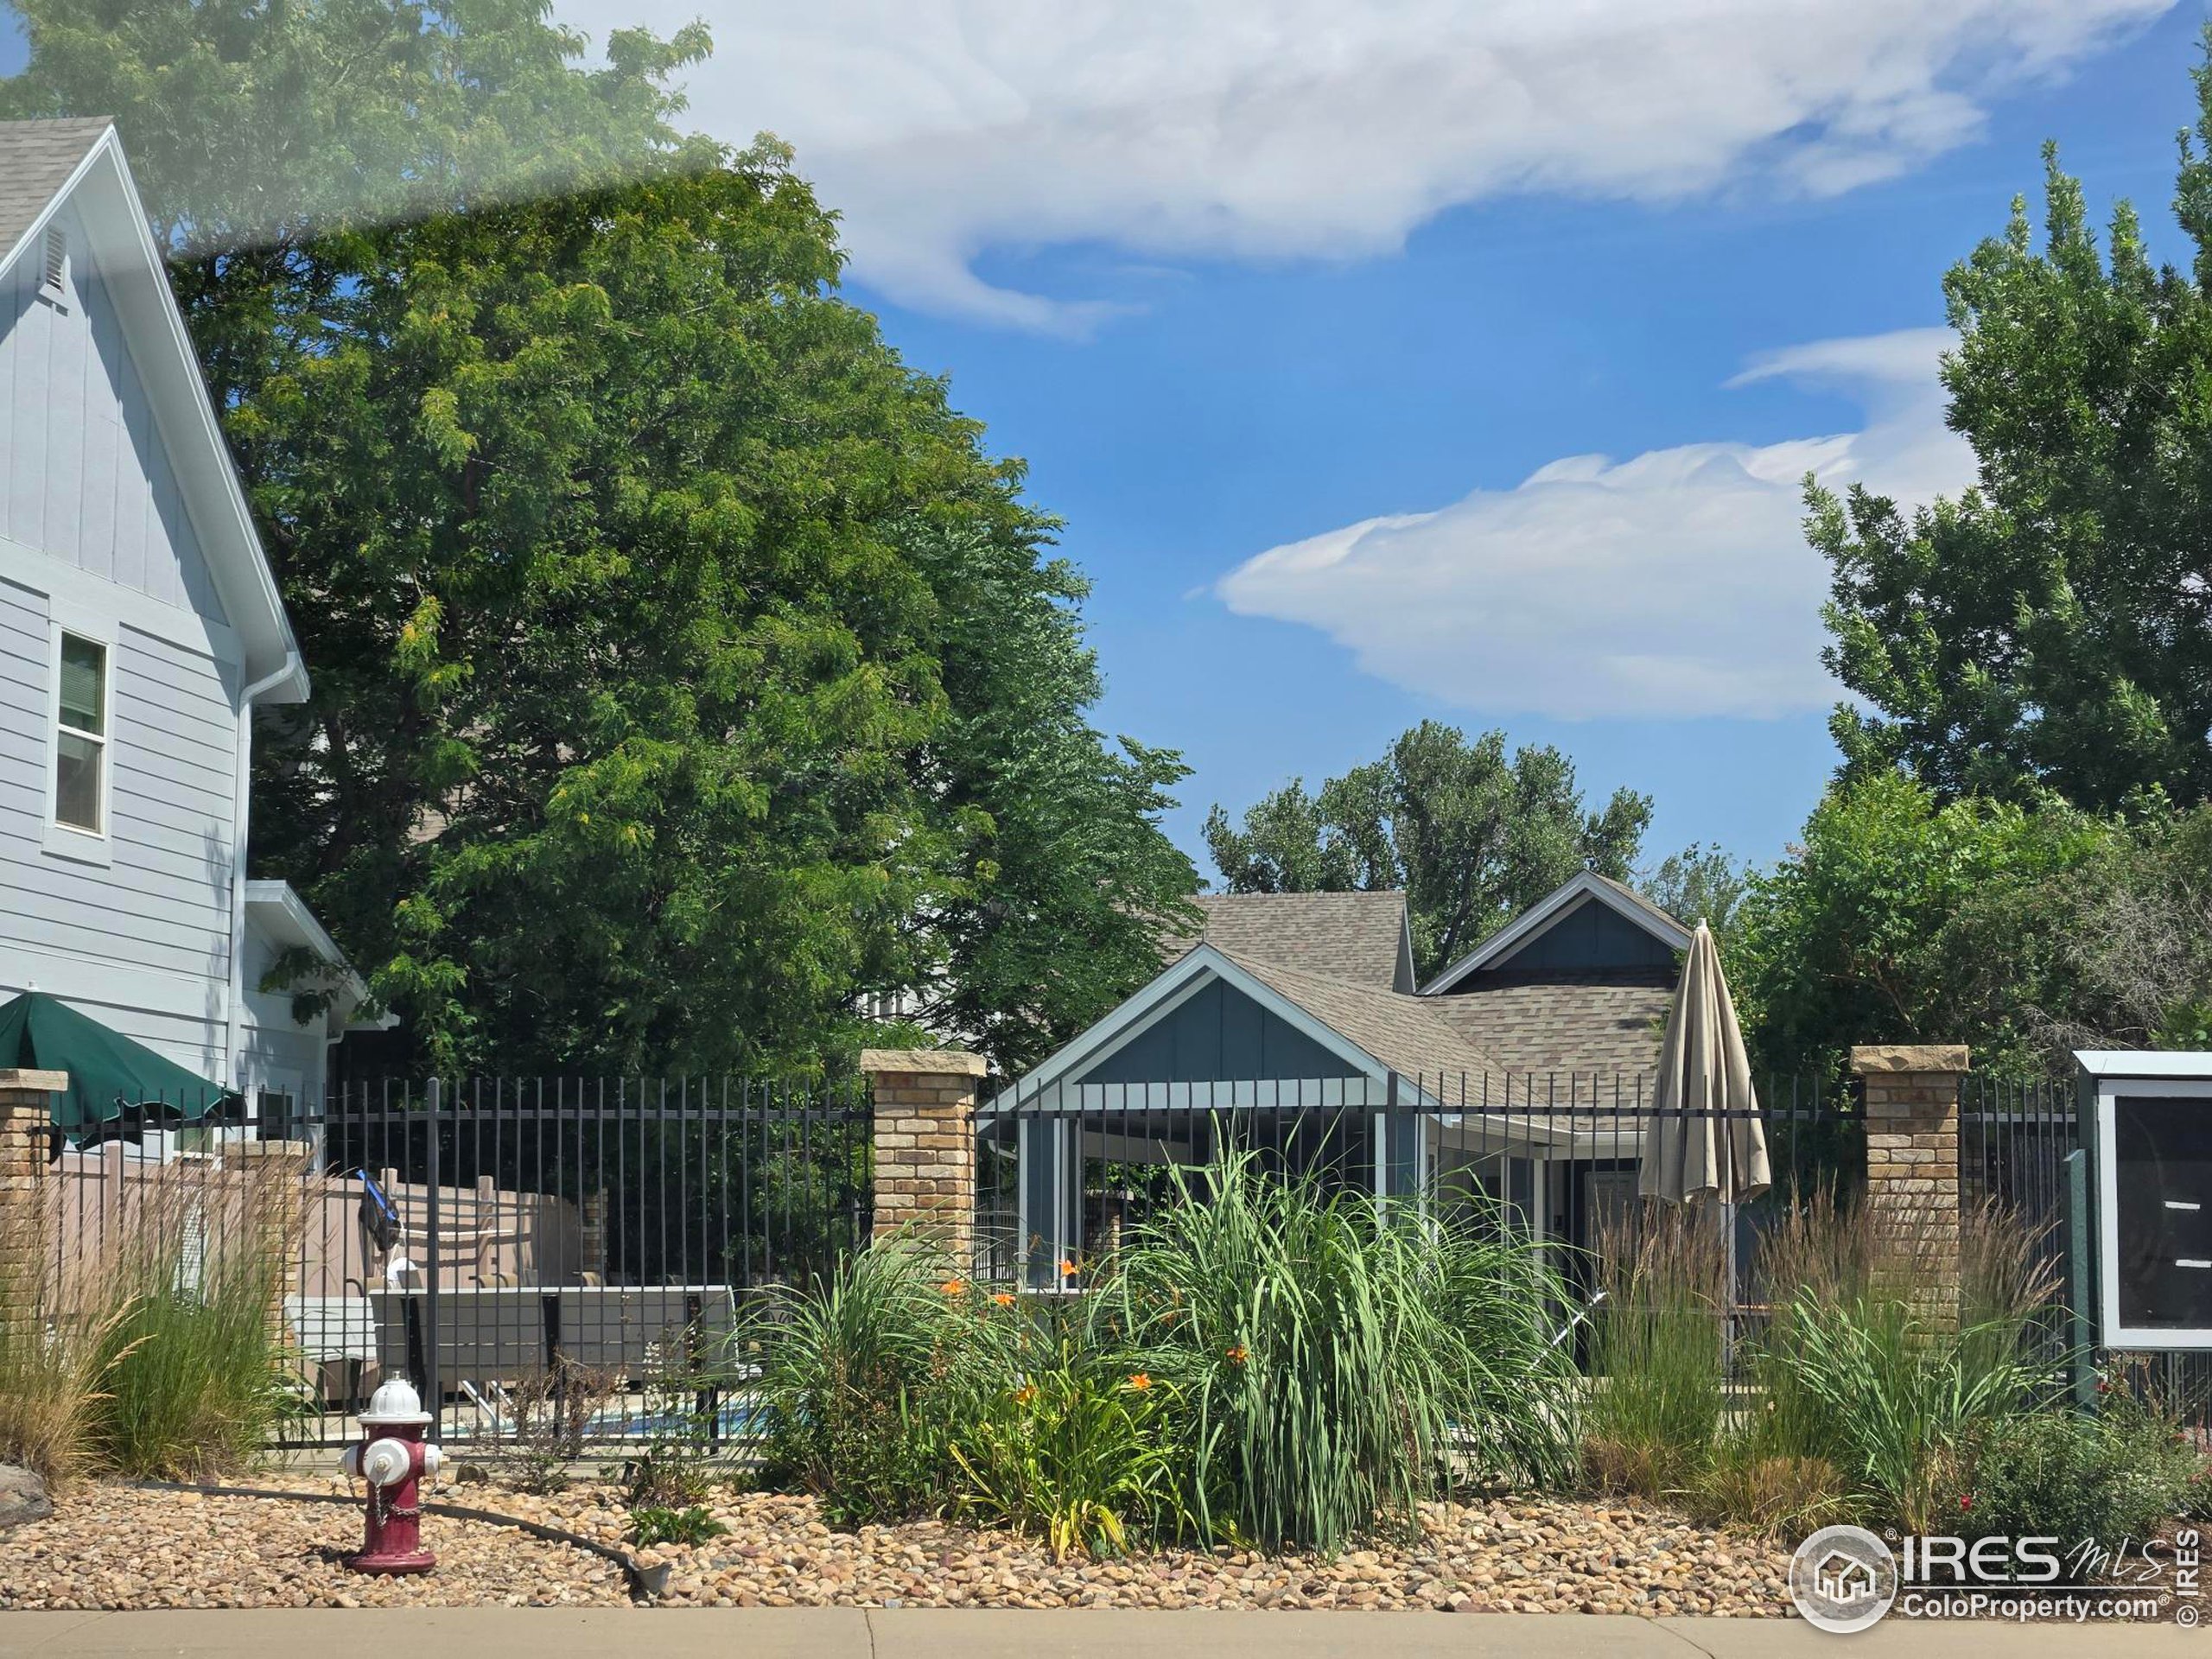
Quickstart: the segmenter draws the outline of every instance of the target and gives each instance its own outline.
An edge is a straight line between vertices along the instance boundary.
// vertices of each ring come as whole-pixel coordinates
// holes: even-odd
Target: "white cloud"
[[[1974,479],[1971,450],[1946,428],[1936,365],[1949,331],[1928,329],[1802,345],[1759,358],[1732,385],[1783,377],[1827,380],[1854,390],[1868,413],[1862,430],[1759,446],[1713,442],[1650,451],[1620,462],[1592,454],[1552,461],[1512,489],[1480,490],[1438,512],[1371,519],[1263,552],[1222,579],[1215,591],[1234,612],[1314,626],[1354,653],[1362,669],[1421,696],[1491,713],[1530,712],[1564,717],[1770,716],[1827,706],[1839,691],[1819,662],[1827,569],[1802,537],[1801,480],[1859,480],[1908,502],[1959,489]]]
[[[988,251],[1091,242],[1150,257],[1359,257],[1393,251],[1416,226],[1447,207],[1521,190],[1660,201],[1748,181],[1824,194],[1892,175],[1975,134],[1989,93],[2023,77],[2057,73],[2173,0],[816,0],[801,6],[740,6],[732,0],[555,0],[559,15],[602,41],[610,28],[644,23],[665,32],[703,13],[719,47],[688,80],[697,124],[733,143],[771,129],[798,146],[802,168],[842,213],[858,274],[904,303],[1031,327],[1080,329],[1103,313],[1095,298],[1057,299],[988,284],[974,267]]]

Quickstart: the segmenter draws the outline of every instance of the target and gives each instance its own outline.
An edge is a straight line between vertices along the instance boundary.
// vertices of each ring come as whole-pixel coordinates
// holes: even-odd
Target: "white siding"
[[[104,579],[217,621],[226,620],[112,304],[72,211],[56,216],[70,234],[68,293],[60,307],[37,298],[41,264],[31,249],[0,285],[0,534]]]
[[[194,619],[224,620],[168,454],[115,314],[69,211],[70,290],[59,308],[36,299],[40,260],[26,257],[0,285],[0,537],[16,549],[0,575],[0,999],[35,983],[210,1077],[220,1077],[227,987],[238,671],[194,643],[216,638]],[[89,607],[114,624],[108,863],[60,858],[46,848],[51,617],[84,614]]]

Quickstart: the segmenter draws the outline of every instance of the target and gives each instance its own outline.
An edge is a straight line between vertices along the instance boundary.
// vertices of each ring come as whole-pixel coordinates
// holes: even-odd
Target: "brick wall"
[[[881,1241],[897,1233],[935,1244],[963,1268],[973,1257],[976,1194],[976,1144],[974,1116],[978,1081],[988,1069],[983,1057],[961,1050],[867,1050],[861,1056],[861,1068],[872,1077],[874,1088],[874,1236]]]

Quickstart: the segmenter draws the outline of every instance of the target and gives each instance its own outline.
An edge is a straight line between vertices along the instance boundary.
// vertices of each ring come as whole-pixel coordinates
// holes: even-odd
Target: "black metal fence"
[[[868,1240],[873,1208],[872,1111],[865,1079],[837,1089],[744,1079],[481,1079],[353,1086],[313,1110],[150,1109],[55,1135],[49,1286],[64,1295],[90,1297],[137,1241],[157,1236],[175,1281],[190,1285],[230,1238],[282,1240],[276,1295],[301,1405],[289,1437],[300,1444],[337,1444],[378,1380],[405,1376],[435,1402],[442,1438],[461,1444],[583,1447],[652,1436],[676,1412],[739,1438],[747,1430],[742,1370],[728,1339],[772,1287],[806,1282]],[[1656,1109],[1638,1077],[1560,1075],[1073,1085],[990,1094],[976,1109],[975,1277],[1035,1294],[1080,1292],[1098,1261],[1224,1153],[1434,1216],[1477,1215],[1558,1243],[1567,1280],[1563,1327],[1596,1288],[1602,1256],[1650,1216],[1643,1178],[1663,1135],[1742,1131],[1744,1120],[1692,1120]],[[1866,1183],[1866,1123],[1856,1087],[1809,1074],[1761,1079],[1761,1118],[1772,1188],[1728,1211],[1726,1317],[1731,1335],[1751,1333],[1783,1287],[1762,1281],[1762,1245],[1795,1208],[1824,1193],[1847,1205]],[[1970,1077],[1960,1093],[1961,1204],[1995,1200],[2030,1229],[2048,1266],[2062,1268],[2074,1099],[2067,1089]],[[2203,1363],[2161,1356],[2158,1386],[2175,1400],[2212,1397]]]
[[[1081,1287],[1085,1262],[1116,1248],[1124,1231],[1192,1189],[1189,1172],[1229,1152],[1248,1153],[1269,1173],[1310,1176],[1323,1185],[1433,1206],[1435,1212],[1507,1216],[1573,1262],[1631,1221],[1640,1208],[1644,1154],[1663,1135],[1689,1131],[1681,1114],[1655,1109],[1647,1077],[1624,1074],[1562,1073],[1484,1077],[1428,1074],[1284,1081],[1099,1084],[1003,1090],[978,1107],[977,1275],[1037,1290]],[[1806,1075],[1765,1080],[1759,1117],[1773,1176],[1772,1193],[1736,1211],[1745,1264],[1758,1229],[1790,1201],[1819,1190],[1848,1201],[1865,1184],[1865,1134],[1854,1087]],[[1700,1119],[1695,1127],[1725,1134],[1745,1126]]]
[[[867,1242],[872,1214],[872,1114],[864,1081],[836,1089],[752,1079],[550,1079],[398,1082],[346,1090],[315,1109],[260,1119],[236,1109],[149,1110],[59,1138],[49,1174],[50,1290],[84,1304],[120,1270],[196,1282],[209,1256],[251,1240],[282,1256],[269,1266],[299,1406],[287,1438],[305,1445],[349,1439],[352,1414],[381,1379],[407,1377],[437,1407],[442,1436],[451,1442],[569,1443],[649,1437],[672,1408],[660,1394],[718,1389],[729,1374],[728,1337],[766,1287],[804,1281]]]

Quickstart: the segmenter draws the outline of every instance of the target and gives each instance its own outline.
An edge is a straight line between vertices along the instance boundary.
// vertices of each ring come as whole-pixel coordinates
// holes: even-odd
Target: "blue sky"
[[[1088,613],[1109,683],[1102,724],[1182,749],[1195,770],[1172,829],[1208,873],[1197,830],[1211,801],[1236,810],[1294,773],[1313,781],[1376,753],[1396,731],[1428,715],[1564,747],[1593,796],[1625,784],[1656,798],[1648,855],[1704,840],[1763,861],[1778,855],[1802,823],[1834,762],[1821,687],[1770,713],[1643,714],[1633,695],[1586,712],[1537,705],[1478,674],[1465,688],[1396,677],[1308,622],[1232,612],[1215,585],[1255,554],[1382,515],[1434,512],[1482,489],[1503,491],[1557,458],[1598,452],[1615,458],[1713,440],[1760,446],[1863,429],[1866,417],[1847,386],[1777,377],[1729,386],[1760,355],[1802,344],[1942,325],[1941,273],[1981,235],[2002,230],[2011,194],[2039,187],[2038,144],[2053,136],[2099,204],[2131,194],[2167,238],[2174,132],[2195,114],[2187,76],[2202,10],[2187,4],[1980,97],[1980,130],[1875,183],[1818,195],[1744,175],[1666,202],[1524,188],[1436,213],[1396,248],[1346,259],[1296,255],[1145,257],[1106,237],[1035,249],[987,249],[975,267],[991,283],[1050,296],[1105,294],[1131,308],[1073,338],[889,300],[862,264],[854,287],[915,365],[950,374],[957,404],[988,423],[995,445],[1028,459],[1035,498],[1068,519],[1065,544],[1096,584]],[[1560,676],[1586,673],[1595,642],[1564,627],[1532,642]],[[1380,638],[1421,608],[1414,593],[1381,601]],[[1801,657],[1816,653],[1820,567],[1814,565]]]
[[[1957,486],[1971,462],[1942,431],[1932,380],[1943,270],[2039,183],[2038,143],[2056,137],[2098,207],[2132,194],[2170,254],[2173,133],[2195,115],[2188,79],[2202,0],[1618,0],[1607,5],[1240,0],[1035,9],[1014,0],[827,0],[791,16],[726,0],[557,0],[587,31],[706,15],[723,48],[692,79],[695,119],[726,139],[772,127],[848,220],[854,297],[880,312],[888,336],[1030,467],[1034,499],[1067,520],[1064,548],[1092,577],[1090,626],[1109,683],[1100,724],[1183,752],[1195,770],[1170,830],[1205,866],[1197,830],[1212,801],[1236,810],[1295,773],[1317,783],[1427,715],[1566,748],[1593,798],[1626,784],[1656,798],[1649,856],[1700,840],[1766,861],[1793,836],[1832,766],[1815,615],[1824,574],[1795,533],[1796,476],[1869,477],[1907,497]]]

